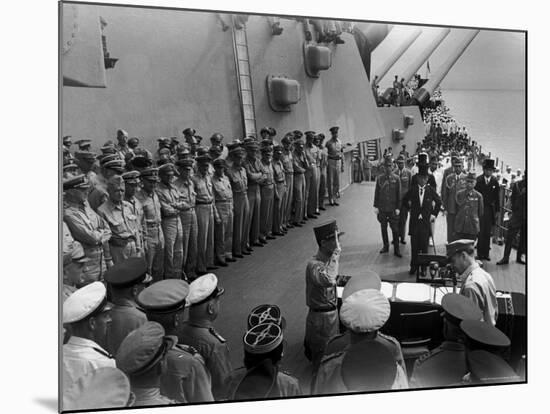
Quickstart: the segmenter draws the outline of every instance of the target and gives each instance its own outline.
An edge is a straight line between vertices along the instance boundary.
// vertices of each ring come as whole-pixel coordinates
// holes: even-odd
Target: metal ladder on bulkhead
[[[250,68],[247,37],[245,24],[238,25],[233,22],[233,41],[234,53],[239,92],[244,133],[245,136],[253,135],[256,136],[256,120]]]
[[[380,152],[379,147],[379,139],[371,139],[373,140],[368,140],[366,144],[367,153],[366,155],[369,159],[374,160],[379,159]]]

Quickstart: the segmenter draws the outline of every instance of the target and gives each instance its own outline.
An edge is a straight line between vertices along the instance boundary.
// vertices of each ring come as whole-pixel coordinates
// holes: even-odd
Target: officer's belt
[[[276,183],[279,183],[277,184],[281,183],[285,183],[285,180],[284,179],[276,181]]]
[[[317,313],[323,313],[335,311],[337,309],[334,305],[334,307],[324,308],[320,308],[316,309],[310,308],[311,311]]]
[[[211,205],[212,203],[212,201],[208,202],[204,201],[196,201],[196,205]]]
[[[221,203],[219,204],[226,203],[230,203],[234,200],[230,199],[226,199],[222,200],[216,200],[215,202],[216,204]]]
[[[160,224],[160,222],[154,221],[146,221],[146,226],[149,228],[155,228],[159,226]]]
[[[126,246],[129,243],[136,240],[134,236],[131,236],[127,238],[110,237],[112,238],[109,240],[109,244],[112,244],[113,246],[122,247]]]

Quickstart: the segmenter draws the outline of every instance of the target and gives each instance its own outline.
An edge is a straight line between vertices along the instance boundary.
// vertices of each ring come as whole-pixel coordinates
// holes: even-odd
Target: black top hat
[[[494,170],[495,168],[495,160],[488,158],[486,158],[483,162],[482,166],[484,170],[485,169],[490,169]]]

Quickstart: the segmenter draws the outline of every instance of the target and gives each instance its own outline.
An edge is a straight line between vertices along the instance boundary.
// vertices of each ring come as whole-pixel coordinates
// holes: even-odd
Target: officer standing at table
[[[498,315],[498,308],[495,285],[492,276],[481,268],[474,257],[474,241],[462,239],[447,244],[447,256],[454,269],[459,273],[458,279],[463,282],[459,293],[469,298],[479,307],[483,314],[483,320],[495,326]]]
[[[212,391],[214,398],[218,401],[227,395],[227,390],[232,370],[230,359],[229,349],[225,339],[214,329],[213,324],[219,313],[219,301],[225,290],[218,286],[218,278],[210,272],[198,278],[191,283],[188,297],[189,309],[189,319],[178,328],[177,334],[180,342],[190,345],[198,351],[204,359],[212,378]]]
[[[147,273],[147,263],[144,258],[133,257],[116,264],[107,271],[105,275],[105,279],[110,289],[113,305],[111,312],[111,317],[112,321],[109,327],[108,334],[108,349],[112,354],[116,354],[118,348],[125,337],[132,331],[145,323],[147,319],[143,311],[139,309],[136,303],[136,299],[140,292],[152,281],[152,277]]]
[[[392,172],[393,162],[390,156],[386,156],[384,160],[384,174],[377,177],[376,182],[374,200],[374,205],[375,213],[380,224],[383,243],[383,247],[380,253],[387,253],[389,250],[389,243],[387,229],[389,223],[392,233],[395,256],[402,257],[400,252],[399,243],[399,218],[401,203],[401,182],[399,177]]]
[[[483,317],[480,310],[468,297],[453,293],[448,293],[442,299],[441,305],[444,311],[443,318],[443,335],[445,339],[441,345],[422,356],[415,362],[410,381],[411,388],[435,387],[459,385],[468,371],[466,360],[465,338],[459,324],[464,320],[479,320]]]
[[[186,403],[204,402],[213,401],[210,375],[200,354],[192,347],[179,341],[173,348],[168,350],[166,360],[167,368],[161,379],[161,393],[166,396],[179,402]],[[189,290],[189,284],[182,280],[169,279],[155,283],[138,294],[137,302],[145,310],[148,321],[157,322],[163,326],[167,335],[177,336],[177,328],[183,323],[186,300]]]
[[[157,168],[146,168],[140,173],[143,188],[137,191],[136,197],[140,202],[142,206],[144,215],[144,241],[145,255],[148,266],[148,273],[152,276],[155,281],[162,280],[164,272],[164,236],[161,224],[162,220],[161,211],[161,204],[156,191],[159,180]]]
[[[336,280],[338,272],[341,249],[339,238],[343,233],[338,231],[336,220],[334,219],[314,228],[315,237],[319,248],[317,253],[308,263],[306,269],[306,303],[309,309],[307,317],[304,344],[306,357],[313,363],[314,369],[318,366],[327,342],[332,337],[337,334],[339,324],[337,307]]]

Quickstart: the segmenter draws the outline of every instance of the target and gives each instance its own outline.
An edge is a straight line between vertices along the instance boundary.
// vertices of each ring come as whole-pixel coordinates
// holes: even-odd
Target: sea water
[[[525,92],[521,90],[442,90],[442,96],[452,115],[460,126],[466,126],[470,136],[482,146],[482,151],[487,154],[490,152],[493,159],[499,158],[499,169],[502,162],[506,165],[510,165],[514,171],[519,168],[523,170],[526,166],[525,161],[526,138],[525,131]]]

